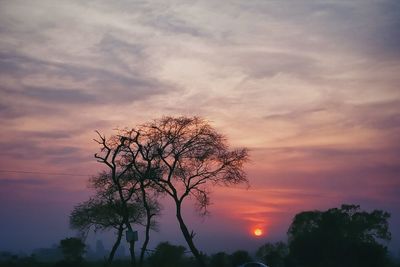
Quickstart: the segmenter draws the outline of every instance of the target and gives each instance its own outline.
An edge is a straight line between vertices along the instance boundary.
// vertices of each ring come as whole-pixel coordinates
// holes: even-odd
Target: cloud
[[[398,1],[392,0],[378,2],[370,2],[366,3],[361,1],[345,2],[344,1],[302,2],[294,3],[286,1],[278,3],[268,2],[240,3],[240,7],[253,16],[255,14],[266,17],[273,21],[283,22],[293,27],[291,32],[288,26],[287,29],[289,35],[293,31],[297,40],[296,45],[300,45],[303,48],[308,49],[304,45],[309,44],[308,48],[317,49],[325,49],[320,53],[340,49],[349,49],[356,53],[360,53],[364,56],[372,57],[375,59],[392,60],[394,55],[397,60],[398,58],[399,36],[398,32],[400,7]],[[280,35],[285,36],[286,32]]]
[[[83,89],[72,88],[50,88],[51,84],[48,84],[49,89],[31,85],[23,86],[20,90],[29,97],[41,98],[45,101],[50,100],[72,102],[89,102],[96,100],[101,104],[115,101],[119,103],[127,101],[132,101],[139,100],[152,95],[166,93],[172,87],[149,77],[142,77],[140,73],[136,77],[135,73],[128,75],[118,73],[95,67],[77,66],[70,64],[39,60],[18,54],[4,54],[0,56],[2,68],[6,69],[9,61],[13,61],[13,68],[19,71],[10,71],[10,76],[16,79],[21,79],[29,77],[29,75],[38,75],[38,78],[47,77],[47,82],[51,82],[52,77],[73,82],[87,88]],[[68,87],[68,84],[63,85]]]
[[[355,127],[359,127],[363,130],[370,129],[379,131],[383,135],[390,136],[394,133],[400,131],[400,112],[398,108],[400,101],[399,99],[394,99],[379,101],[380,100],[363,103],[346,103],[344,99],[341,102],[340,99],[332,99],[327,101],[321,101],[310,106],[298,107],[286,112],[269,114],[263,117],[268,122],[285,122],[298,125],[301,129],[301,134],[312,132],[316,129],[320,129],[324,127],[329,127],[347,130]]]
[[[89,103],[94,101],[95,99],[94,97],[86,93],[78,90],[51,88],[29,87],[25,87],[22,96],[20,95],[19,97],[23,97],[35,99],[45,103],[61,104],[65,103],[70,104],[76,104],[78,105],[84,103]],[[12,96],[15,97],[19,96]]]
[[[23,138],[42,139],[59,139],[70,138],[72,134],[72,132],[70,131],[62,130],[59,130],[55,131],[27,131],[19,133],[19,135]]]
[[[271,77],[282,73],[291,74],[302,78],[313,77],[318,71],[317,61],[310,57],[296,53],[289,53],[260,51],[260,52],[252,51],[254,52],[244,52],[239,54],[239,59],[234,63],[242,68],[244,72],[252,78],[257,78]]]
[[[183,20],[175,16],[178,14],[171,14],[167,15],[163,15],[152,18],[147,22],[152,26],[163,32],[169,32],[173,34],[185,34],[190,35],[196,37],[210,37],[198,27],[191,25],[190,26],[190,22]]]
[[[6,142],[0,142],[0,150],[4,152],[2,152],[3,157],[11,158],[19,161],[32,159],[33,160],[37,160],[41,159],[43,160],[54,157],[67,157],[72,155],[76,156],[76,161],[81,160],[79,155],[81,150],[81,148],[73,146],[67,145],[50,144],[49,138],[45,139],[48,141],[44,145],[40,142],[36,141],[32,138],[29,138],[30,142],[25,142],[27,138],[20,138],[22,139],[15,138],[15,140],[10,140]]]
[[[0,184],[2,187],[9,186],[17,186],[15,187],[22,186],[26,186],[24,185],[31,186],[41,186],[49,184],[44,180],[39,178],[29,178],[17,179],[13,179],[1,178],[0,180]]]

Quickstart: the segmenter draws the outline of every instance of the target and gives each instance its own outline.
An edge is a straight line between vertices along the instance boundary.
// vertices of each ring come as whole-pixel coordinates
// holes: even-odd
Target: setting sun
[[[261,236],[263,234],[263,230],[259,228],[255,228],[257,229],[254,229],[253,234],[256,236]]]

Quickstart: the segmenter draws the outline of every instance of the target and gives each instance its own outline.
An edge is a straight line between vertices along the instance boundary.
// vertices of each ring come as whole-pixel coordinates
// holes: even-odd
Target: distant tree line
[[[306,211],[296,214],[288,230],[288,242],[266,243],[257,250],[253,259],[247,250],[239,250],[232,253],[221,252],[210,255],[201,254],[205,265],[211,267],[236,267],[246,262],[255,261],[264,263],[271,267],[400,267],[400,261],[390,256],[386,245],[391,237],[388,225],[389,213],[379,210],[368,212],[362,210],[356,205],[343,205],[339,208],[334,208],[323,211]],[[130,261],[117,260],[110,263],[102,261],[98,262],[88,262],[84,260],[85,245],[80,238],[67,238],[60,241],[59,247],[64,255],[64,260],[54,263],[49,262],[45,263],[37,261],[34,254],[28,257],[19,257],[8,253],[0,253],[0,267],[26,266],[37,267],[65,267],[69,266],[86,267],[104,266],[105,263],[115,267],[130,266]],[[167,242],[162,242],[143,261],[143,267],[193,267],[200,266],[198,261],[190,254],[186,254],[186,247],[171,244]]]

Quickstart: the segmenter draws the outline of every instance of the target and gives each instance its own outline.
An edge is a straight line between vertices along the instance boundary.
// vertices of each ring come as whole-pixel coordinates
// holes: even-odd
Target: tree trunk
[[[129,243],[130,245],[129,249],[131,261],[131,265],[132,267],[136,267],[136,263],[135,248],[135,240],[131,240]],[[128,230],[133,232],[133,230],[130,224],[127,220],[125,220],[125,224]]]
[[[136,263],[135,250],[135,241],[131,241],[130,244],[130,248],[129,248],[131,260],[131,263],[132,267],[136,267]]]
[[[106,262],[105,266],[110,266],[112,261],[113,261],[114,256],[120,244],[122,238],[123,230],[123,225],[120,225],[118,229],[118,234],[117,239],[113,246],[108,258]]]
[[[181,208],[181,204],[180,202],[175,200],[176,202],[176,216],[178,220],[180,227],[180,228],[187,243],[192,253],[201,267],[205,267],[205,264],[203,258],[200,253],[197,249],[194,244],[192,235],[190,234],[188,229],[182,217]]]
[[[139,262],[139,266],[142,267],[146,250],[147,250],[147,246],[149,242],[150,236],[151,216],[151,211],[149,206],[147,202],[146,196],[146,192],[145,192],[143,183],[141,183],[142,198],[143,202],[146,212],[146,223],[145,234],[145,238],[141,251]]]

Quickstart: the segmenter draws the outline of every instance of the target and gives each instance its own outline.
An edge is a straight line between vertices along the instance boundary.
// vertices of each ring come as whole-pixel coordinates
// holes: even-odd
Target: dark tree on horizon
[[[383,267],[388,265],[388,252],[385,243],[391,239],[388,223],[390,215],[388,212],[377,210],[370,212],[362,211],[358,205],[343,205],[339,208],[335,208],[324,211],[308,211],[302,212],[296,215],[288,231],[289,243],[289,258],[290,266],[327,267]]]
[[[278,242],[274,243],[267,243],[261,246],[256,252],[256,256],[260,259],[265,263],[272,266],[277,267],[284,267],[285,265],[285,260],[289,253],[289,250],[287,244],[283,242]]]
[[[219,252],[212,255],[211,254],[209,265],[211,267],[231,267],[230,255],[229,255],[225,252]]]
[[[110,265],[119,246],[122,238],[123,232],[127,228],[124,219],[124,211],[116,191],[115,185],[110,182],[110,175],[104,172],[95,176],[90,179],[90,186],[96,190],[96,194],[88,200],[75,206],[70,215],[70,225],[72,229],[77,229],[85,237],[91,228],[94,231],[102,231],[115,230],[117,234],[117,238],[113,245],[107,260],[106,266]],[[127,205],[129,217],[129,222],[132,224],[139,224],[143,225],[146,218],[146,212],[140,196],[136,196]],[[158,214],[159,210],[157,203],[153,203],[150,207],[152,214]]]
[[[76,265],[82,262],[83,260],[83,255],[85,252],[85,245],[80,238],[73,237],[69,238],[61,239],[59,247],[61,250],[63,254],[64,258],[66,262],[71,264],[72,265]]]
[[[248,251],[244,250],[237,250],[230,255],[231,266],[234,267],[238,266],[247,262],[253,261]]]
[[[186,248],[182,246],[179,246],[173,245],[168,242],[162,242],[157,245],[157,246],[152,254],[148,257],[148,261],[152,267],[163,267],[182,266],[183,259],[185,258],[184,256]]]

